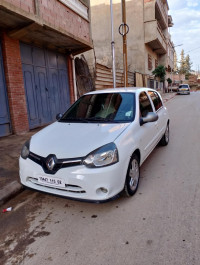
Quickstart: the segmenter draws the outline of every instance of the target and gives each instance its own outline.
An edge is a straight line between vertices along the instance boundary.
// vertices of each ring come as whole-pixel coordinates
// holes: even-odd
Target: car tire
[[[135,154],[133,154],[130,160],[128,168],[125,182],[124,191],[125,195],[129,197],[134,195],[136,192],[139,184],[140,174],[140,170],[139,159],[137,155]]]
[[[164,146],[168,145],[169,141],[169,122],[166,127],[165,133],[164,134],[160,141],[160,145]]]

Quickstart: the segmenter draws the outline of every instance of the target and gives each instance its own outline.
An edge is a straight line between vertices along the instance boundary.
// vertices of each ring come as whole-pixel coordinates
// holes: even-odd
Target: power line
[[[200,47],[193,49],[186,52],[184,53],[188,53],[198,49],[200,49]]]

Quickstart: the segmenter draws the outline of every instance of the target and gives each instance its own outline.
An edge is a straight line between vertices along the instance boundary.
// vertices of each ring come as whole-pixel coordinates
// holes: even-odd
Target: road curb
[[[0,191],[0,206],[2,205],[10,199],[17,195],[17,194],[23,190],[23,189],[22,185],[18,182],[16,181],[14,181],[8,184],[1,190]]]
[[[163,99],[164,103],[166,103],[172,99],[177,95],[175,94],[169,97],[170,98],[165,98]]]

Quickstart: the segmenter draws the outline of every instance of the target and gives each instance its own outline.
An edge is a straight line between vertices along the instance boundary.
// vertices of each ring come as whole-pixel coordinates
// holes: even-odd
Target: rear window
[[[188,88],[190,86],[186,85],[180,85],[179,88]]]

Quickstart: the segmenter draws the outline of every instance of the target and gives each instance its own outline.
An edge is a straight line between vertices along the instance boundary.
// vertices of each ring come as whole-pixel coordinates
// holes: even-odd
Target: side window
[[[142,117],[147,117],[145,116],[149,113],[147,112],[153,112],[153,110],[151,104],[151,103],[146,93],[144,92],[142,92],[139,97],[140,111]]]
[[[148,93],[150,96],[152,100],[156,111],[160,109],[163,105],[162,106],[162,102],[159,96],[156,92],[150,91],[148,91]]]

